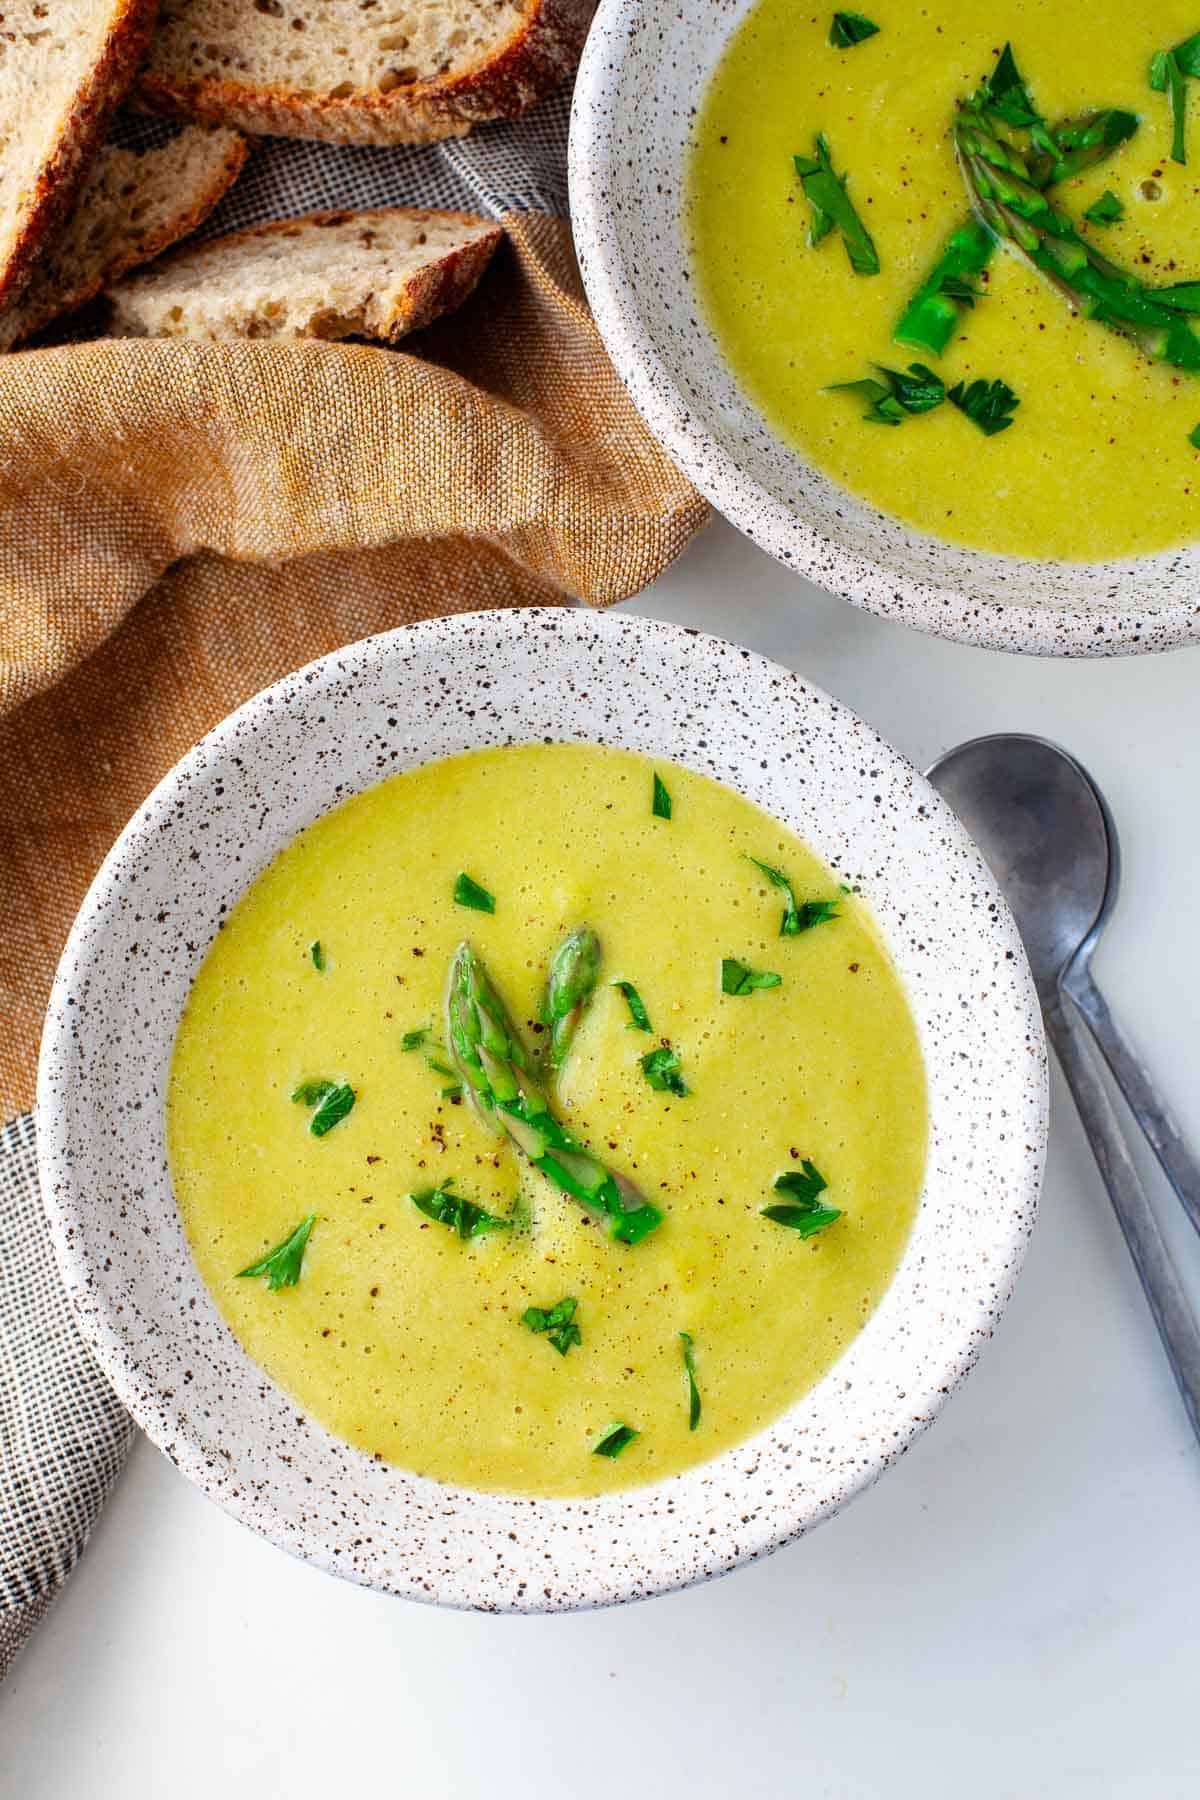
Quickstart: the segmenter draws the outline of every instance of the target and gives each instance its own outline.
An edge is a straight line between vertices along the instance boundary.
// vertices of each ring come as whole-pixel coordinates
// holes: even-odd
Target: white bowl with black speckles
[[[930,1420],[991,1332],[1015,1278],[1036,1207],[1046,1130],[1046,1073],[1040,1013],[1014,923],[979,854],[935,791],[864,723],[797,675],[721,640],[634,617],[540,608],[437,619],[350,646],[275,684],[207,736],[160,784],[122,834],[88,894],[61,960],[45,1028],[37,1101],[41,1177],[55,1248],[84,1335],[130,1411],[153,1440],[210,1496],[277,1544],[332,1572],[411,1598],[484,1610],[550,1610],[634,1599],[721,1573],[795,1538],[874,1480]],[[224,916],[270,859],[319,814],[390,773],[469,748],[548,739],[598,741],[677,761],[732,785],[801,835],[871,903],[908,990],[927,1066],[932,1142],[917,1223],[895,1279],[869,1323],[826,1377],[772,1427],[694,1471],[597,1501],[534,1500],[461,1491],[374,1461],[317,1425],[248,1358],[208,1297],[181,1230],[165,1155],[164,1099],[175,1032],[191,982]]]
[[[777,435],[733,377],[695,298],[683,228],[683,170],[695,112],[725,45],[756,0],[601,0],[583,56],[574,94],[570,143],[570,196],[575,243],[590,306],[614,366],[651,431],[707,498],[744,533],[792,569],[859,607],[941,636],[992,648],[1055,656],[1107,655],[1157,651],[1200,640],[1200,545],[1107,563],[1039,561],[957,547],[917,531],[857,498],[825,475]]]

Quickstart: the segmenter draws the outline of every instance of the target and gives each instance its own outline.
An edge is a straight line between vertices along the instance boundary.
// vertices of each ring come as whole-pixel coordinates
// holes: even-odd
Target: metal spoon
[[[1091,975],[1091,957],[1101,929],[1115,903],[1119,884],[1119,846],[1110,812],[1094,782],[1076,760],[1047,740],[1022,734],[1003,734],[971,740],[944,755],[928,771],[929,778],[960,817],[993,870],[1016,917],[1036,983],[1048,1033],[1074,1097],[1194,1429],[1200,1439],[1200,1329],[1183,1290],[1081,1028],[1081,1019],[1087,1022],[1129,1104],[1193,1224],[1200,1230],[1200,1166],[1141,1062],[1119,1030]]]

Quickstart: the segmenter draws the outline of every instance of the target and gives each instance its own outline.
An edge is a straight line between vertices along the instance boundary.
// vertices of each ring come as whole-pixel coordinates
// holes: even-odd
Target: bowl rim
[[[480,1610],[533,1611],[570,1610],[648,1597],[722,1574],[790,1543],[866,1488],[913,1443],[973,1365],[1013,1289],[1036,1213],[1047,1137],[1048,1093],[1041,1013],[1015,923],[981,856],[945,802],[913,767],[855,714],[797,673],[724,639],[640,616],[545,608],[452,615],[418,622],[334,651],[261,690],[210,731],[166,774],[117,838],[85,897],[55,976],[38,1070],[37,1125],[39,1175],[53,1247],[82,1334],[123,1403],[146,1433],[210,1498],[277,1545],[331,1573],[426,1602]],[[997,1202],[988,1249],[1004,1258],[988,1267],[987,1294],[963,1300],[963,1320],[931,1326],[936,1345],[921,1392],[887,1416],[888,1432],[864,1447],[850,1475],[817,1502],[800,1487],[783,1499],[777,1511],[704,1555],[682,1556],[645,1579],[619,1566],[568,1597],[547,1590],[495,1602],[462,1578],[438,1587],[368,1562],[347,1566],[334,1546],[265,1501],[255,1482],[232,1491],[214,1471],[212,1444],[181,1419],[179,1403],[169,1404],[116,1321],[88,1249],[84,1224],[92,1188],[78,1163],[57,1067],[72,1067],[81,1023],[77,1003],[99,954],[83,942],[97,914],[121,910],[130,861],[147,860],[189,777],[220,778],[246,725],[258,729],[287,715],[292,701],[325,696],[322,684],[404,651],[417,638],[431,642],[507,630],[543,616],[572,636],[582,633],[665,660],[671,649],[708,660],[727,657],[760,665],[761,673],[835,722],[839,719],[912,787],[912,817],[928,812],[967,864],[984,912],[975,920],[998,963],[1003,953],[1015,984],[1013,1008],[1033,1057],[1023,1081],[1014,1070],[1009,1101],[1013,1140],[1024,1144],[1002,1213]],[[708,1470],[723,1469],[726,1485],[746,1475],[778,1422],[698,1468],[592,1502],[530,1499],[438,1486],[448,1502],[555,1520],[590,1506],[613,1523],[645,1496],[656,1496]],[[795,1404],[804,1405],[854,1354],[885,1307],[888,1295],[815,1389]],[[896,922],[876,914],[895,952]],[[890,1286],[897,1286],[913,1245],[911,1239]],[[240,878],[239,895],[270,858]],[[353,787],[359,793],[385,775],[378,774]],[[294,1413],[297,1404],[271,1385]]]
[[[640,322],[636,281],[627,268],[609,191],[615,164],[629,149],[616,141],[617,99],[628,49],[644,25],[649,0],[600,0],[583,53],[572,98],[568,152],[568,181],[574,241],[588,305],[615,370],[648,429],[709,502],[741,532],[791,570],[858,608],[943,638],[977,647],[1052,657],[1109,656],[1164,651],[1200,641],[1200,603],[1184,598],[1127,612],[1096,607],[1065,607],[971,596],[888,568],[864,551],[846,549],[786,505],[738,465],[705,426],[675,382]]]

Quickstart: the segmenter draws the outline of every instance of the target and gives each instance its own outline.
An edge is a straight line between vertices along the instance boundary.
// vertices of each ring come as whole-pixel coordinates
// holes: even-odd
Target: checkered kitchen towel
[[[512,255],[487,292],[483,330],[444,375],[434,361],[419,379],[401,356],[297,348],[304,382],[283,383],[255,346],[199,353],[216,421],[172,397],[178,350],[118,344],[29,353],[0,363],[0,790],[0,909],[7,953],[0,975],[0,1109],[27,1104],[49,971],[88,876],[132,806],[198,734],[267,680],[340,642],[431,612],[579,597],[601,603],[638,590],[682,547],[705,515],[702,502],[651,442],[619,387],[573,286],[566,218],[567,91],[519,121],[487,127],[464,139],[422,148],[356,148],[267,140],[206,227],[206,236],[317,209],[415,202],[506,217]],[[37,1190],[31,1114],[0,1128],[0,1677],[74,1565],[130,1447],[134,1429],[79,1341],[52,1261]],[[314,441],[304,493],[273,485],[272,433],[302,430]],[[196,499],[187,484],[225,455],[240,474]],[[124,143],[151,142],[169,126],[126,118],[117,130]],[[310,417],[287,411],[293,387],[313,394]],[[194,532],[227,506],[214,539]],[[166,443],[183,446],[169,469],[160,464]]]

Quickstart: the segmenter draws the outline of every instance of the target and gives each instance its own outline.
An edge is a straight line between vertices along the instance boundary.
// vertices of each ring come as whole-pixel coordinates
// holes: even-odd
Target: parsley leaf
[[[320,940],[314,940],[309,947],[309,953],[313,967],[319,972],[324,972],[326,965],[324,951]]]
[[[724,994],[734,996],[746,996],[757,990],[773,988],[781,985],[781,976],[776,972],[756,970],[732,958],[724,958],[721,964],[721,987]]]
[[[960,382],[948,390],[947,398],[960,410],[988,437],[1006,430],[1013,422],[1012,413],[1020,403],[1018,397],[1006,383],[998,379],[989,382],[981,378],[966,384]]]
[[[495,901],[493,896],[470,876],[464,872],[460,872],[454,884],[453,897],[456,903],[471,909],[490,914],[495,913]]]
[[[1200,449],[1200,425],[1198,423],[1188,435],[1188,441],[1195,448]]]
[[[798,935],[823,923],[839,918],[836,901],[822,900],[806,900],[797,906],[797,918],[791,934]]]
[[[781,871],[751,856],[749,860],[776,886],[785,891],[786,899],[780,929],[780,936],[798,935],[822,923],[839,917],[836,901],[810,900],[798,904],[790,878]]]
[[[1016,64],[1010,42],[1006,43],[995,68],[983,86],[991,110],[995,112],[1007,123],[1016,128],[1034,127],[1041,123]]]
[[[776,1178],[774,1185],[775,1190],[786,1194],[797,1204],[809,1210],[815,1209],[817,1205],[817,1196],[826,1189],[828,1184],[810,1159],[802,1159],[798,1170],[790,1170]]]
[[[672,800],[669,792],[656,772],[653,777],[652,808],[652,816],[669,821],[672,817]]]
[[[635,986],[630,981],[618,980],[611,984],[620,991],[626,1000],[630,1014],[630,1022],[625,1029],[650,1032],[652,1028],[646,1009]]]
[[[521,1322],[533,1333],[547,1335],[549,1341],[561,1356],[565,1357],[570,1348],[582,1342],[581,1330],[575,1319],[578,1303],[575,1298],[565,1297],[548,1310],[530,1306],[522,1315]]]
[[[616,1457],[640,1434],[637,1430],[624,1423],[614,1422],[606,1427],[593,1448],[593,1454],[612,1459]]]
[[[1094,224],[1109,225],[1118,222],[1123,218],[1125,209],[1122,201],[1110,190],[1106,189],[1102,196],[1084,211],[1083,218]]]
[[[845,175],[839,177],[833,167],[829,145],[823,134],[815,135],[815,153],[811,158],[796,154],[793,163],[812,212],[808,241],[813,248],[834,228],[840,231],[852,267],[858,275],[874,275],[880,273],[880,262],[875,245],[847,194]]]
[[[849,11],[834,11],[828,41],[830,46],[841,49],[853,47],[879,32],[879,26],[861,14]]]
[[[297,1284],[307,1243],[316,1220],[317,1214],[310,1214],[279,1244],[257,1261],[237,1272],[237,1278],[267,1276],[268,1291],[274,1292]]]
[[[924,364],[913,362],[906,373],[878,364],[874,365],[885,379],[881,382],[871,377],[828,385],[826,392],[847,391],[868,402],[868,409],[863,416],[866,421],[891,426],[900,425],[905,417],[929,411],[942,403],[946,394],[945,385],[939,377]]]
[[[1168,50],[1157,52],[1151,60],[1148,77],[1150,87],[1156,92],[1168,92],[1173,128],[1171,157],[1181,165],[1186,163],[1185,133],[1186,78],[1200,76],[1200,31]]]
[[[683,1349],[683,1361],[688,1383],[689,1399],[689,1430],[693,1431],[697,1429],[701,1416],[701,1398],[695,1375],[694,1350],[694,1341],[690,1333],[682,1330],[679,1335]]]
[[[310,1123],[310,1132],[317,1137],[322,1137],[349,1114],[355,1105],[356,1093],[347,1083],[334,1088],[321,1102]]]
[[[423,1027],[411,1030],[403,1034],[401,1041],[401,1051],[406,1052],[411,1052],[424,1044],[429,1035],[429,1027]]]
[[[807,1238],[836,1221],[842,1215],[840,1209],[820,1208],[809,1210],[786,1204],[776,1204],[761,1209],[763,1216],[781,1225],[796,1231],[801,1238]]]
[[[314,1108],[335,1091],[337,1084],[327,1078],[299,1083],[291,1095],[292,1102]]]
[[[681,1072],[681,1060],[677,1052],[665,1045],[640,1058],[640,1065],[651,1088],[681,1097],[686,1096],[690,1091],[683,1079]]]
[[[842,1210],[821,1205],[817,1197],[827,1189],[827,1183],[810,1159],[802,1159],[799,1169],[789,1171],[775,1179],[774,1189],[788,1196],[787,1203],[776,1203],[761,1209],[762,1215],[774,1222],[795,1231],[803,1238],[811,1236],[842,1216]]]
[[[463,1241],[497,1231],[510,1229],[514,1221],[492,1215],[478,1205],[450,1192],[454,1178],[449,1177],[432,1189],[410,1194],[411,1203],[426,1217],[455,1231]]]

